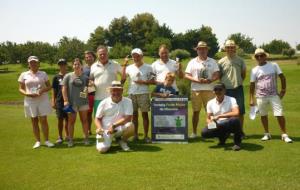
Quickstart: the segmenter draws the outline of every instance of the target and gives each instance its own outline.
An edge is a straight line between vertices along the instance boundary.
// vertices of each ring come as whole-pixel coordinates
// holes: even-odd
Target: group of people
[[[114,138],[125,152],[131,149],[127,146],[127,141],[132,135],[134,142],[138,140],[138,127],[139,109],[142,115],[144,132],[144,140],[147,144],[151,141],[148,135],[149,127],[150,96],[166,98],[179,94],[175,78],[184,78],[191,81],[191,102],[193,111],[192,122],[193,126],[190,138],[196,138],[200,112],[203,107],[206,112],[206,126],[201,133],[203,138],[218,137],[220,146],[224,144],[231,133],[235,134],[233,150],[240,150],[242,139],[245,135],[243,128],[245,110],[244,99],[243,82],[246,76],[246,63],[236,53],[237,46],[234,41],[228,40],[225,44],[226,56],[217,62],[212,58],[208,57],[209,48],[206,42],[200,41],[195,48],[197,56],[189,61],[184,74],[181,64],[178,59],[174,60],[169,58],[169,50],[166,45],[160,45],[158,53],[160,58],[151,65],[144,63],[142,50],[138,48],[132,49],[131,54],[133,63],[129,64],[130,58],[126,57],[122,65],[108,58],[108,50],[106,46],[98,46],[97,51],[97,56],[91,51],[86,51],[84,57],[86,64],[82,64],[81,60],[77,58],[73,60],[73,72],[67,73],[67,62],[64,58],[58,61],[59,73],[54,76],[51,87],[47,74],[39,69],[39,60],[35,55],[28,58],[29,71],[23,72],[18,79],[20,92],[25,96],[24,101],[25,116],[30,117],[36,142],[32,148],[37,148],[41,146],[39,120],[45,140],[45,145],[49,147],[55,146],[48,139],[48,128],[47,115],[52,112],[47,92],[52,89],[52,106],[56,111],[58,122],[58,132],[59,136],[56,143],[61,143],[66,139],[69,147],[74,146],[73,138],[75,121],[78,111],[84,135],[84,145],[90,145],[89,137],[92,133],[91,126],[93,122],[93,112],[97,138],[97,150],[102,153],[107,152]],[[274,115],[277,119],[282,131],[282,140],[289,143],[293,141],[287,136],[281,101],[286,91],[286,83],[284,75],[277,64],[267,61],[268,54],[262,49],[258,48],[253,55],[257,61],[258,65],[252,69],[250,80],[250,106],[257,105],[265,132],[264,136],[261,140],[270,140],[271,136],[268,127],[268,104],[271,104]],[[123,97],[123,86],[128,78],[128,97]],[[281,82],[281,92],[277,94],[277,75]],[[150,92],[149,85],[156,85],[154,92]],[[65,128],[65,138],[63,134]]]

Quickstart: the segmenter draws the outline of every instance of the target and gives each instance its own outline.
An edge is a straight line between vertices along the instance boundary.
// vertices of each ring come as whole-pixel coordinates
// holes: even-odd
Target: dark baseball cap
[[[62,58],[63,59],[59,59],[57,63],[58,65],[67,64],[67,61],[66,60]]]

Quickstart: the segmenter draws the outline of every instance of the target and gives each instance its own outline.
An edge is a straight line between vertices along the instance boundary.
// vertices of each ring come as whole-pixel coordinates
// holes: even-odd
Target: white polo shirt
[[[238,107],[237,103],[235,98],[228,96],[226,96],[225,94],[224,99],[220,104],[216,99],[216,98],[210,100],[207,104],[207,114],[212,113],[213,116],[215,116],[226,113],[232,111],[233,108]],[[221,118],[218,120],[223,120],[227,118]]]
[[[153,73],[152,67],[149,65],[144,63],[144,64],[139,67],[136,66],[136,64],[132,64],[127,67],[126,68],[126,75],[129,76],[129,83],[128,94],[144,94],[149,93],[149,85],[139,84],[138,84],[133,81],[140,80],[149,80],[151,77],[151,73]]]
[[[40,89],[44,87],[45,87],[45,83],[49,80],[47,74],[43,71],[37,71],[35,74],[30,71],[22,72],[18,79],[18,82],[26,84],[25,85],[26,94],[27,93],[35,93]],[[25,96],[24,99],[24,103],[25,105],[34,103],[38,103],[44,101],[49,101],[48,94],[49,93],[43,93],[41,96],[33,98],[31,97]]]
[[[107,130],[109,127],[111,125],[118,120],[124,116],[133,115],[133,108],[131,99],[130,99],[126,97],[122,97],[122,99],[120,102],[116,103],[113,102],[111,98],[112,97],[109,97],[102,100],[97,109],[95,117],[100,118],[102,118],[102,126],[104,130]]]
[[[110,96],[109,91],[108,93],[107,88],[111,85],[112,81],[117,80],[117,73],[121,74],[122,73],[122,69],[120,65],[116,62],[111,60],[110,59],[108,63],[104,65],[100,62],[98,61],[94,63],[91,67],[90,78],[95,81],[94,82],[96,91],[95,94],[95,100],[102,100],[105,98]]]
[[[171,59],[169,59],[167,63],[164,63],[159,59],[153,63],[152,63],[151,67],[152,66],[153,71],[156,76],[156,81],[163,83],[165,80],[165,76],[166,78],[167,73],[171,72],[176,73],[178,71],[179,67],[177,64],[177,62]],[[178,90],[175,79],[172,85],[172,86],[177,92]]]
[[[213,73],[219,71],[219,68],[217,63],[214,59],[207,57],[208,58],[204,61],[201,60],[196,57],[189,61],[189,62],[186,68],[185,73],[191,74],[193,78],[199,80],[197,79],[203,78],[208,79],[212,79],[212,77]],[[192,91],[207,90],[213,90],[213,84],[202,84],[194,82],[191,82],[191,89]]]

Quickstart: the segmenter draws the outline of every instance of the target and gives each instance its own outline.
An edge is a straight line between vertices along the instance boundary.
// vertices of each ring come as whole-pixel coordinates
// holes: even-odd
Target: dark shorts
[[[56,115],[58,119],[62,119],[67,118],[67,112],[66,114],[63,110],[63,106],[59,105],[56,105]]]
[[[244,93],[243,86],[240,86],[234,89],[226,89],[226,95],[229,96],[234,97],[236,100],[239,107],[240,115],[244,115],[245,113],[244,95]]]

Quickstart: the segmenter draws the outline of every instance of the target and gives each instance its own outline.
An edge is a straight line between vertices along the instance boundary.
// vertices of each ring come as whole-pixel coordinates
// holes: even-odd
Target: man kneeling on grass
[[[202,138],[208,138],[219,137],[219,145],[224,145],[227,138],[229,137],[230,133],[234,133],[234,146],[231,148],[236,151],[241,149],[240,144],[241,146],[241,133],[242,135],[241,124],[239,118],[238,119],[239,113],[239,108],[235,99],[235,98],[224,95],[226,91],[224,83],[217,83],[214,87],[213,91],[216,97],[210,100],[207,104],[207,126],[202,131]]]
[[[108,151],[111,146],[112,141],[114,137],[124,151],[129,151],[130,149],[127,144],[127,139],[132,136],[133,136],[134,132],[134,127],[132,122],[132,118],[133,110],[132,103],[130,99],[122,96],[123,92],[123,88],[120,81],[113,81],[109,89],[111,96],[103,100],[98,107],[95,117],[95,121],[97,137],[97,141],[96,148],[100,153],[104,153]]]

